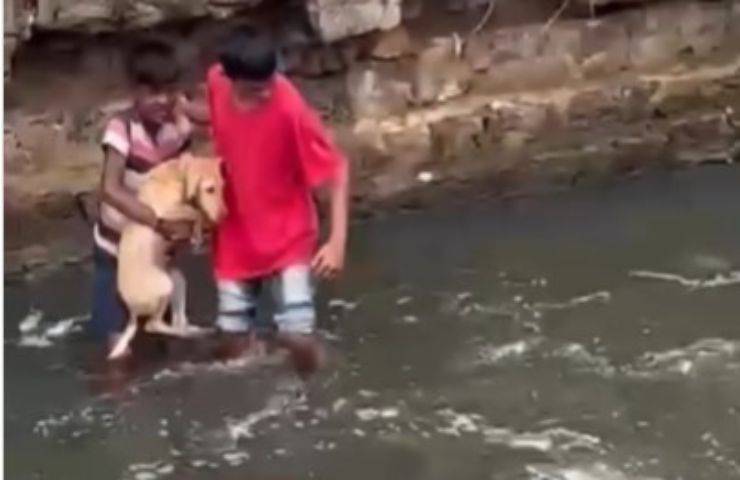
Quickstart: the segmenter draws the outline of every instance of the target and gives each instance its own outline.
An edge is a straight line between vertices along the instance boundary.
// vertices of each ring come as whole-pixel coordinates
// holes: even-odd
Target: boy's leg
[[[120,333],[127,319],[126,308],[118,296],[117,285],[117,259],[106,252],[96,247],[93,254],[94,262],[93,293],[91,317],[89,325],[90,330],[96,339],[110,342]]]
[[[272,281],[272,293],[276,309],[274,319],[278,329],[276,337],[278,345],[288,349],[297,372],[303,376],[310,374],[320,366],[324,355],[322,347],[314,335],[316,319],[311,271],[309,265],[295,265],[287,268],[278,274]]]
[[[254,325],[257,313],[257,305],[260,283],[255,281],[243,281],[221,280],[217,282],[218,296],[218,315],[215,326],[221,331],[227,333],[248,333]]]
[[[314,296],[310,266],[306,265],[295,265],[287,268],[277,274],[271,282],[271,288],[276,311],[274,318],[280,332],[294,334],[307,335],[314,334],[316,317],[313,297]]]

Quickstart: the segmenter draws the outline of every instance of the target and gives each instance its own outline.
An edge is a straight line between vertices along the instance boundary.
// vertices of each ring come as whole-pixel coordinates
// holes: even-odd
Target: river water
[[[6,427],[6,477],[14,479],[282,479],[329,478],[626,480],[631,479],[740,479],[740,170],[730,167],[709,167],[689,172],[664,173],[607,187],[584,187],[566,193],[505,203],[471,198],[420,212],[389,215],[354,228],[348,274],[342,283],[321,289],[321,327],[332,357],[331,366],[302,386],[280,361],[216,360],[206,355],[154,358],[113,382],[82,332],[90,282],[89,266],[74,267],[25,283],[6,283],[5,323]],[[193,317],[202,321],[212,316],[213,293],[204,259],[189,265]]]

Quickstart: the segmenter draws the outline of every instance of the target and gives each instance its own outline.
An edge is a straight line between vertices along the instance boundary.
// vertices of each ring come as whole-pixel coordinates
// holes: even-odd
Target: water
[[[474,199],[417,213],[393,215],[359,226],[353,232],[349,273],[342,283],[322,290],[322,330],[335,359],[329,368],[302,387],[279,361],[257,366],[247,359],[221,363],[202,353],[171,360],[152,360],[116,384],[104,370],[81,332],[89,288],[89,266],[68,269],[29,284],[6,284],[6,476],[15,479],[303,478],[510,479],[592,480],[740,478],[740,206],[740,169],[715,167],[646,178],[608,188],[580,189],[565,194],[505,203]],[[190,267],[193,318],[204,320],[212,315],[213,290],[203,261]]]

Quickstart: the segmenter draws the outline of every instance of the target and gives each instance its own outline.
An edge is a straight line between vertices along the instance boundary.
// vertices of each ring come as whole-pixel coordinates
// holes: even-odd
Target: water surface
[[[391,215],[354,228],[348,274],[342,283],[322,289],[321,327],[335,359],[331,367],[303,386],[279,363],[257,366],[248,361],[184,360],[151,360],[113,390],[83,333],[90,280],[89,266],[74,267],[22,284],[6,284],[6,476],[15,479],[303,478],[506,479],[740,479],[740,170],[726,166],[651,176],[608,188],[581,188],[564,194],[505,203],[473,199],[411,214]],[[189,264],[192,316],[203,322],[212,316],[214,296],[206,264],[201,258]]]

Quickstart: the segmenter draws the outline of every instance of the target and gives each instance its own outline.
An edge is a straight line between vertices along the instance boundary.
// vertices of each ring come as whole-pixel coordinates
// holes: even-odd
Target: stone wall
[[[740,1],[707,2],[685,1],[657,2],[651,7],[612,12],[596,18],[563,17],[545,24],[554,9],[542,10],[540,22],[506,22],[494,15],[488,25],[472,36],[469,32],[485,11],[486,3],[472,2],[470,8],[457,13],[413,7],[409,0],[402,7],[400,24],[382,31],[350,22],[339,28],[328,18],[318,19],[291,15],[287,22],[268,8],[260,11],[260,21],[273,27],[282,45],[283,67],[332,126],[353,167],[355,212],[367,212],[388,201],[409,205],[448,185],[481,181],[488,192],[503,195],[565,187],[585,181],[602,181],[654,167],[681,167],[709,161],[733,162],[739,154],[740,104]],[[113,34],[101,36],[39,35],[22,49],[6,102],[5,155],[7,246],[22,255],[23,247],[60,229],[59,222],[81,223],[75,210],[77,195],[93,191],[99,179],[101,158],[97,139],[105,119],[122,106],[124,92],[119,71],[123,37]],[[204,20],[157,28],[158,33],[174,37],[183,48],[183,58],[190,66],[195,95],[212,47],[230,20]],[[312,22],[325,22],[326,42],[309,26]],[[315,2],[327,14],[342,1]],[[201,148],[208,149],[206,133],[201,131]],[[350,32],[357,35],[335,41],[327,41]],[[70,244],[71,251],[79,247],[79,240]]]

